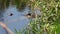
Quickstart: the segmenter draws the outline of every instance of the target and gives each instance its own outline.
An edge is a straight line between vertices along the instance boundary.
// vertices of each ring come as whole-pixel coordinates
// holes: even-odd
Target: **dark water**
[[[3,22],[14,32],[15,31],[14,28],[17,28],[15,29],[20,30],[26,27],[30,21],[26,16],[23,16],[26,14],[30,11],[28,7],[26,7],[23,11],[19,12],[16,8],[15,6],[9,6],[9,8],[7,8],[3,11],[6,11],[3,13],[3,17],[0,18],[1,22],[3,18]],[[5,33],[4,29],[0,26],[0,34],[5,34]],[[13,14],[14,15],[10,16],[11,12]]]

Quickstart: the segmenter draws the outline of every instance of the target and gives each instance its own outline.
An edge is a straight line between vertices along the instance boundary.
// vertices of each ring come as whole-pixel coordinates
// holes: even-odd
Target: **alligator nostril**
[[[12,13],[9,15],[12,16],[14,14]]]
[[[31,16],[31,13],[26,14],[30,16]]]

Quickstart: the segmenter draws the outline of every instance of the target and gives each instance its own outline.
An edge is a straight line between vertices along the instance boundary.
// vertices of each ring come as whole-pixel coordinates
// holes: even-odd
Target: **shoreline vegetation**
[[[36,16],[35,20],[31,20],[31,21],[27,28],[25,28],[27,29],[23,31],[23,32],[15,30],[16,32],[14,33],[19,34],[24,34],[22,33],[27,34],[60,34],[60,0],[0,0],[0,10],[7,8],[11,2],[11,5],[16,5],[16,6],[19,10],[22,9],[20,10],[25,9],[23,8],[27,6],[30,7],[32,13],[33,12],[35,11],[33,10],[39,9],[42,13],[40,17]],[[10,3],[9,4],[9,2],[10,2]]]

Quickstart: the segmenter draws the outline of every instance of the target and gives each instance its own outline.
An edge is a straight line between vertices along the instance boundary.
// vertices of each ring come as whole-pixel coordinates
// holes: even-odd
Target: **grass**
[[[50,1],[46,0],[34,0],[32,3],[32,0],[30,6],[31,4],[31,10],[34,11],[34,10],[39,8],[42,13],[41,17],[36,18],[35,20],[31,20],[30,24],[29,25],[24,32],[26,34],[59,34],[60,32],[60,22],[59,24],[60,20],[60,16],[59,18],[60,14],[60,0],[48,0]]]

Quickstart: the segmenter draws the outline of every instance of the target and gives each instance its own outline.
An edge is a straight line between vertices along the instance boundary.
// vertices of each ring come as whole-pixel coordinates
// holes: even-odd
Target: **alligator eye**
[[[12,13],[9,15],[12,16],[14,14]]]

